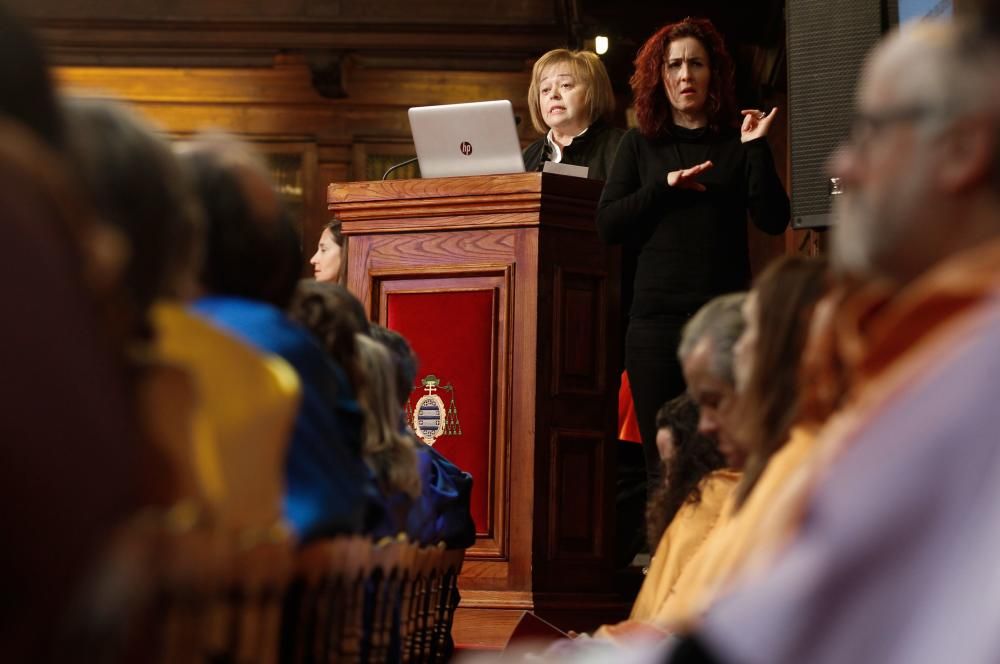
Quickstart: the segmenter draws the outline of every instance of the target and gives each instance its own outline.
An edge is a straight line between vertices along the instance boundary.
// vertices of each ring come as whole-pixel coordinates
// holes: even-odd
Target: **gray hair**
[[[986,112],[1000,118],[1000,89],[996,73],[1000,67],[1000,40],[977,23],[957,19],[953,21],[921,21],[902,27],[902,32],[889,38],[879,50],[884,52],[886,73],[894,80],[896,95],[934,110],[918,127],[927,135],[933,135],[950,125],[957,118],[970,114]]]
[[[682,364],[704,338],[711,339],[711,370],[714,375],[730,384],[735,384],[735,377],[733,367],[733,348],[743,331],[745,324],[742,307],[748,293],[740,292],[716,297],[704,305],[684,326],[678,350],[678,356]]]

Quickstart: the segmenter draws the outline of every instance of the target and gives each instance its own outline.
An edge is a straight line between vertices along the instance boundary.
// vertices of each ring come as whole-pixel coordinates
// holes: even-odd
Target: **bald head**
[[[835,269],[863,277],[878,276],[904,283],[918,276],[946,257],[1000,234],[1000,184],[998,150],[1000,135],[1000,51],[996,42],[972,26],[959,22],[924,21],[895,31],[873,51],[865,67],[857,97],[857,119],[852,139],[837,151],[831,161],[831,174],[840,178],[846,190],[835,202],[837,221],[833,236],[832,257]]]

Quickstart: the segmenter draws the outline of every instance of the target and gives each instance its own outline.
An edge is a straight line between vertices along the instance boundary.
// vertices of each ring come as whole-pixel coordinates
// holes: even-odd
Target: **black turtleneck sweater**
[[[606,180],[612,164],[618,144],[624,133],[623,129],[611,126],[602,120],[598,120],[591,125],[585,133],[574,138],[572,142],[562,150],[561,163],[589,167],[588,179]],[[551,146],[547,144],[546,136],[524,148],[523,155],[526,171],[531,172],[541,170],[545,161],[551,160]]]
[[[774,235],[784,232],[790,216],[789,199],[777,175],[770,150],[764,137],[742,144],[737,130],[686,129],[674,126],[669,137],[648,140],[633,128],[622,138],[598,208],[597,228],[604,242],[628,244],[639,252],[630,317],[647,318],[663,314],[692,313],[713,296],[747,288],[750,278],[746,216],[748,211],[757,228]],[[667,186],[666,173],[700,164],[708,159],[715,165],[696,179],[708,189],[703,192]]]

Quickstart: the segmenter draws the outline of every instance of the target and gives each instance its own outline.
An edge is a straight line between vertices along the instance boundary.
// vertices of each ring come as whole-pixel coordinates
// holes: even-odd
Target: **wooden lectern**
[[[453,632],[458,647],[502,648],[524,610],[532,611],[564,629],[586,630],[605,620],[620,618],[629,606],[613,592],[614,481],[619,341],[618,335],[619,275],[617,254],[598,240],[594,220],[601,182],[545,173],[330,184],[328,204],[348,240],[348,288],[363,300],[372,319],[404,334],[413,344],[421,365],[406,414],[420,435],[475,478],[472,509],[478,531],[476,544],[468,551],[460,582],[462,597]]]

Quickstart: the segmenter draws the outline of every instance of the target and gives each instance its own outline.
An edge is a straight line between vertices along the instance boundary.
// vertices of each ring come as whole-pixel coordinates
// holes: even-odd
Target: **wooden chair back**
[[[297,577],[287,598],[282,647],[283,661],[298,664],[321,662],[442,662],[450,655],[450,628],[458,600],[457,581],[465,551],[448,551],[441,547],[419,547],[402,539],[388,540],[375,544],[364,538],[352,536],[311,543],[298,554]]]
[[[102,661],[178,664],[213,662],[239,664],[277,664],[282,604],[293,570],[293,548],[285,528],[256,533],[220,531],[197,521],[197,510],[187,503],[166,512],[140,518],[123,538],[117,562],[134,568],[133,577],[143,588],[122,604],[131,604],[121,644],[99,644],[107,652]]]
[[[361,662],[363,657],[365,589],[374,569],[373,544],[370,539],[360,536],[348,536],[310,543],[299,552],[296,565],[297,576],[286,598],[282,634],[282,661],[300,664],[319,662]]]

